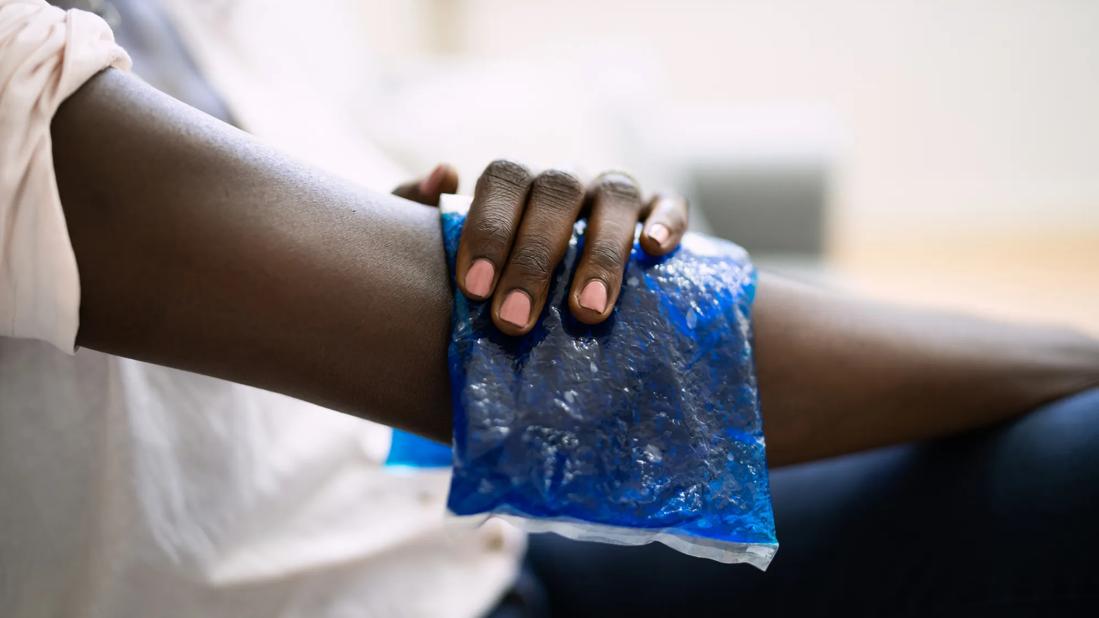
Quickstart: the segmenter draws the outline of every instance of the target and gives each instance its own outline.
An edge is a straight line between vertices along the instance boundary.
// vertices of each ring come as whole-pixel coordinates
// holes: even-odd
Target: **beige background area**
[[[1082,229],[1043,232],[1034,236],[1023,231],[973,235],[961,231],[937,236],[898,233],[878,241],[838,243],[832,256],[834,268],[860,290],[878,297],[964,310],[1000,318],[1071,324],[1099,337],[1099,231]]]
[[[697,1],[604,0],[600,1],[424,0],[395,4],[373,0],[363,4],[364,28],[386,71],[406,76],[426,67],[434,78],[416,78],[444,83],[453,96],[432,117],[390,143],[422,136],[423,144],[398,153],[414,167],[443,156],[458,163],[467,178],[489,157],[504,150],[541,161],[576,161],[594,170],[623,163],[665,183],[659,157],[663,136],[674,134],[691,116],[674,111],[701,105],[736,116],[743,109],[813,109],[813,118],[828,117],[829,182],[827,244],[822,270],[874,295],[959,308],[1007,317],[1070,322],[1099,334],[1099,13],[1098,2],[1060,0],[882,1]]]

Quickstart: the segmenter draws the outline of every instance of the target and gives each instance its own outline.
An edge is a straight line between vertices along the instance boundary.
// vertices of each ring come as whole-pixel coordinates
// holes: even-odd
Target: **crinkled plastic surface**
[[[454,414],[454,467],[448,505],[458,515],[489,514],[508,516],[530,531],[553,531],[574,538],[628,544],[659,541],[685,553],[726,562],[747,562],[764,569],[777,550],[752,349],[750,311],[757,277],[744,249],[727,242],[689,234],[679,250],[664,259],[650,257],[635,244],[615,311],[605,324],[589,327],[571,317],[567,299],[573,267],[583,247],[583,223],[578,223],[565,259],[554,274],[548,302],[533,332],[519,338],[503,335],[492,325],[488,303],[471,302],[456,290],[449,358]],[[451,277],[469,198],[445,195],[441,217]]]

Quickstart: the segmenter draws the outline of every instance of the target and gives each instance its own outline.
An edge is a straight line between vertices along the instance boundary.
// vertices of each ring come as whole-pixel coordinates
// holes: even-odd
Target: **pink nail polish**
[[[520,290],[513,290],[507,296],[500,309],[500,318],[505,321],[517,327],[523,328],[530,318],[531,300],[529,296],[524,292]]]
[[[607,289],[604,283],[599,280],[591,280],[585,286],[581,292],[578,300],[581,307],[601,314],[605,311],[607,304]]]
[[[670,231],[664,224],[657,223],[650,226],[648,234],[650,238],[657,242],[657,244],[662,245],[667,241],[670,236]]]
[[[466,289],[471,295],[483,298],[488,296],[490,292],[494,276],[494,266],[488,259],[481,258],[474,261],[466,274],[465,281]]]

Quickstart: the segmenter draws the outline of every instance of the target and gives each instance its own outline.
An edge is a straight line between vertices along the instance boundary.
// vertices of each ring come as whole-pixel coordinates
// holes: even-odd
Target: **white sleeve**
[[[50,123],[59,105],[93,75],[110,66],[128,70],[131,63],[125,51],[116,44],[108,24],[94,14],[76,10],[64,11],[41,0],[0,0],[0,336],[41,339],[72,354],[79,323],[80,289],[78,271],[56,185],[51,146]]]

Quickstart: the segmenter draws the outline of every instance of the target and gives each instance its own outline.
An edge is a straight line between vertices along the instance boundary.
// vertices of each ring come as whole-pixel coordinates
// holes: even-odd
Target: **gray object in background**
[[[821,265],[826,246],[831,175],[846,132],[829,106],[766,104],[750,106],[679,106],[635,118],[633,132],[639,164],[649,163],[649,168],[639,167],[647,178],[656,178],[684,191],[692,203],[692,230],[729,239],[747,248],[757,262],[791,264],[811,268]]]
[[[735,241],[743,246],[754,256],[780,254],[784,256],[820,257],[824,249],[828,172],[823,161],[815,165],[805,161],[771,162],[761,164],[732,160],[723,165],[712,161],[686,169],[684,180],[693,199],[693,207],[704,214],[712,234]]]

